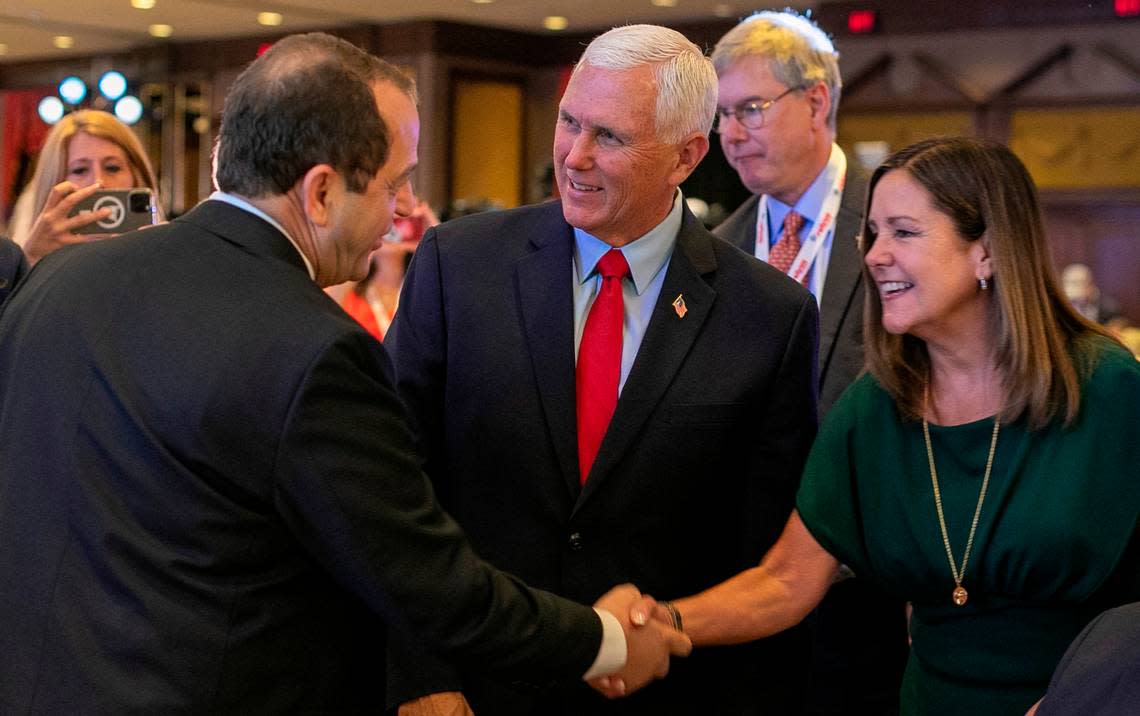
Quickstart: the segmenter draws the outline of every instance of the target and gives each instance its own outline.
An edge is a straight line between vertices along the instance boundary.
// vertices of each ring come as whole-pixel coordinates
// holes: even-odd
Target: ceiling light
[[[124,75],[117,71],[112,70],[103,74],[98,83],[100,93],[107,99],[114,102],[125,94],[127,87],[127,81]]]
[[[49,96],[42,99],[38,105],[38,113],[41,119],[47,124],[52,125],[59,121],[62,117],[65,111],[64,105],[58,97],[53,96]]]
[[[280,26],[283,22],[283,17],[280,13],[272,12],[259,12],[257,16],[257,22],[262,25],[267,26]]]
[[[544,28],[554,31],[558,31],[566,29],[568,26],[568,21],[566,17],[562,16],[548,16],[543,19],[543,24]]]
[[[139,99],[131,95],[127,95],[117,101],[114,106],[114,114],[125,124],[132,125],[139,121],[143,113],[143,107]]]
[[[674,7],[678,4],[678,0],[650,0],[652,5],[659,7]]]
[[[74,47],[74,37],[61,35],[59,36],[54,36],[52,41],[54,46],[59,49],[68,49]]]
[[[167,38],[173,35],[174,29],[170,24],[153,24],[148,27],[148,33],[152,36],[158,38]]]
[[[83,101],[87,94],[87,86],[81,79],[75,76],[69,76],[62,80],[58,87],[58,92],[61,98],[69,104],[76,105]]]
[[[489,4],[495,1],[493,0],[472,0],[470,1],[474,4]]]
[[[145,10],[154,8],[156,3],[155,0],[131,0],[130,4],[133,8]]]

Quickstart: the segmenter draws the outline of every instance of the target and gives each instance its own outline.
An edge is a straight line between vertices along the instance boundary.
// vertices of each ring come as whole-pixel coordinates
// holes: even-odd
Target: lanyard
[[[813,265],[823,244],[827,242],[834,232],[836,218],[845,184],[847,164],[846,157],[837,145],[833,144],[829,164],[835,164],[836,176],[810,232],[803,240],[800,249],[788,270],[787,274],[801,284]],[[758,238],[755,255],[759,258],[766,261],[769,249],[769,223],[767,213],[768,194],[761,196],[758,212]]]

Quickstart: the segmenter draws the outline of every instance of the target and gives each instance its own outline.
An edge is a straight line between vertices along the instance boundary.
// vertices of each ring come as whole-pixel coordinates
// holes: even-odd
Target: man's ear
[[[804,90],[811,110],[812,123],[821,127],[827,127],[827,121],[831,106],[832,100],[830,96],[830,90],[824,82],[816,82]]]
[[[338,173],[329,164],[319,164],[310,168],[302,177],[299,182],[301,204],[305,214],[309,221],[319,226],[328,225],[330,213],[330,206],[336,199],[338,191],[343,191],[342,180]]]
[[[683,139],[678,148],[677,164],[670,178],[675,186],[679,186],[694,170],[706,155],[709,149],[709,139],[707,135],[694,133]]]

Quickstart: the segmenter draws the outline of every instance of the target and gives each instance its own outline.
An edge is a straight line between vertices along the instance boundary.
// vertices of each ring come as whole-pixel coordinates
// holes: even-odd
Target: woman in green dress
[[[865,336],[868,372],[852,385],[829,414],[810,455],[794,510],[780,539],[758,566],[694,597],[657,606],[657,616],[680,622],[696,646],[750,641],[794,625],[810,612],[845,566],[912,603],[912,647],[902,692],[903,714],[1022,714],[1039,698],[1067,645],[1093,616],[1108,607],[1140,599],[1137,528],[1140,515],[1140,364],[1107,334],[1078,315],[1066,302],[1054,275],[1034,186],[1021,162],[1000,144],[960,138],[927,140],[897,152],[872,175],[861,246],[867,285]]]

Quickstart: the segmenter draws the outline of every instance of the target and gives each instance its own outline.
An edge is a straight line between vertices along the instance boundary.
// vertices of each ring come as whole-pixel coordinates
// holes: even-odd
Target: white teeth
[[[573,188],[579,191],[600,191],[600,188],[591,185],[581,184],[570,179],[570,183]]]
[[[913,284],[905,282],[892,281],[890,282],[883,282],[880,284],[882,292],[889,293],[900,291],[913,287]]]

